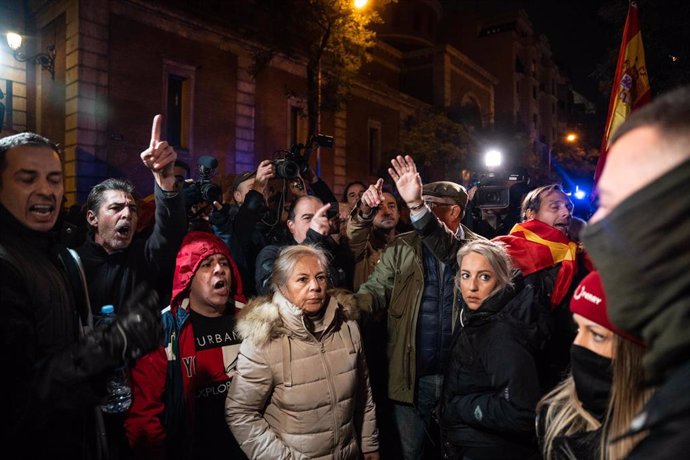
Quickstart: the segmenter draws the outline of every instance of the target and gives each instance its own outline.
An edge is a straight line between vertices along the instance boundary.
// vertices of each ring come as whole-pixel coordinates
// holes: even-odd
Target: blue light
[[[573,195],[576,199],[581,200],[585,198],[587,194],[586,193],[584,190],[579,189],[579,186],[576,186],[576,189]]]

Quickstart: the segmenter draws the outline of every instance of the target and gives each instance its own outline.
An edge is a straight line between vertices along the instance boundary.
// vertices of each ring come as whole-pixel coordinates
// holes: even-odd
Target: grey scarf
[[[583,242],[601,275],[607,298],[608,314],[612,322],[622,329],[643,338],[649,349],[642,360],[648,377],[654,382],[663,381],[681,364],[690,359],[690,160],[682,164],[629,197],[602,220],[586,227],[582,236]]]

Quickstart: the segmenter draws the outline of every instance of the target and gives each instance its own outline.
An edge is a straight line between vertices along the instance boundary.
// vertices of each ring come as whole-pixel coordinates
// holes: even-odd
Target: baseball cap
[[[238,187],[241,183],[251,178],[256,176],[256,170],[252,170],[254,171],[248,171],[236,176],[232,184],[232,190],[230,191],[234,192]]]

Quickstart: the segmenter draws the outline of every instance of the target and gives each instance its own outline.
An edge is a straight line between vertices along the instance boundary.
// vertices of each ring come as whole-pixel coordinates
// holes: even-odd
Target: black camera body
[[[489,174],[479,178],[476,183],[477,187],[474,197],[475,206],[481,209],[498,209],[507,208],[515,203],[515,199],[511,200],[511,188],[517,184],[523,184],[529,181],[524,174],[514,173],[507,176],[500,176]]]
[[[283,179],[294,179],[304,174],[308,169],[308,164],[301,155],[293,155],[290,151],[284,157],[272,161],[275,168],[276,176]]]
[[[317,134],[310,137],[306,144],[296,144],[291,147],[290,151],[281,151],[283,156],[273,161],[277,177],[288,180],[303,176],[306,174],[309,168],[309,159],[313,145],[316,144],[321,147],[333,147],[334,143],[334,137],[322,134]]]
[[[193,206],[201,202],[205,202],[210,204],[215,201],[222,202],[222,189],[210,180],[219,162],[214,157],[205,155],[199,158],[197,162],[199,177],[197,181],[190,183],[185,183],[183,189],[183,193],[185,204],[188,208]]]

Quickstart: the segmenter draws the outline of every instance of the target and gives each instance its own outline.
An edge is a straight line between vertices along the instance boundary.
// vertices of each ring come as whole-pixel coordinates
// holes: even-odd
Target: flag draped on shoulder
[[[559,305],[565,297],[577,272],[577,255],[578,245],[554,227],[537,220],[532,219],[515,225],[508,235],[499,236],[491,240],[503,243],[514,264],[520,271],[523,276],[527,276],[538,271],[560,264],[551,298],[552,307]]]
[[[603,170],[610,144],[610,137],[625,120],[632,111],[645,104],[651,100],[651,91],[649,83],[641,34],[638,18],[638,10],[636,2],[631,2],[629,6],[612,89],[604,135],[602,140],[601,151],[596,168],[594,179],[595,187]]]

